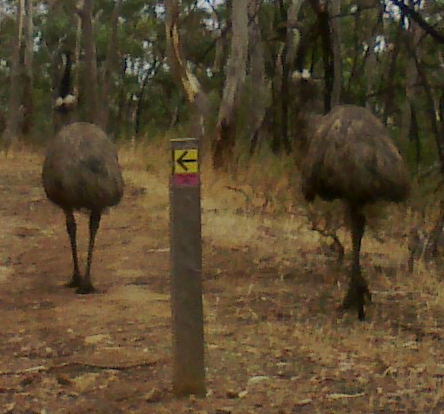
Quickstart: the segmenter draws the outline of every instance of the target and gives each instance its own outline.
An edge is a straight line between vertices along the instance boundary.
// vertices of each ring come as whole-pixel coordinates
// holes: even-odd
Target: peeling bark
[[[192,118],[191,133],[197,138],[203,138],[205,134],[204,127],[208,104],[207,103],[207,98],[198,80],[189,69],[184,58],[179,33],[180,22],[181,0],[165,0],[166,14],[165,24],[167,48],[168,62],[176,84],[181,88],[192,112]]]
[[[246,65],[248,49],[248,15],[247,0],[233,0],[232,5],[232,34],[230,55],[227,64],[226,76],[222,99],[219,109],[215,132],[215,139],[213,145],[213,164],[216,169],[225,165],[232,155],[236,140],[236,115],[240,99],[242,88],[244,84],[246,76]]]
[[[173,75],[182,88],[186,98],[189,103],[194,104],[197,96],[201,90],[201,87],[197,79],[186,66],[186,62],[184,61],[179,32],[181,0],[166,0],[166,27],[167,49],[170,64]]]

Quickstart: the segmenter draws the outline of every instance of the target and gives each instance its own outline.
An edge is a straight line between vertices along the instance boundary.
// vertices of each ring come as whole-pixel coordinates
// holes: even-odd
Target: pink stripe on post
[[[198,186],[199,184],[199,175],[197,174],[176,174],[172,177],[173,181],[173,185],[179,187],[183,187]]]

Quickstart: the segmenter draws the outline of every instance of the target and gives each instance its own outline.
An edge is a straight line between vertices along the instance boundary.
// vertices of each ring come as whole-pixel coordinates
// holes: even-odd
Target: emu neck
[[[65,126],[69,125],[75,121],[73,112],[71,111],[60,111],[56,110],[55,113],[55,133],[56,133]]]

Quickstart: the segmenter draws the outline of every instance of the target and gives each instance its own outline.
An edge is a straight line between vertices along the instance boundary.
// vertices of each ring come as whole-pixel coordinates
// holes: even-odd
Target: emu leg
[[[79,271],[77,251],[76,238],[76,224],[74,215],[71,210],[64,210],[65,215],[66,219],[66,226],[68,234],[70,238],[71,249],[72,253],[73,267],[73,275],[70,282],[65,285],[68,287],[79,287],[81,282],[80,272]]]
[[[359,207],[351,206],[350,209],[353,252],[353,258],[350,276],[350,281],[349,288],[343,303],[343,309],[356,309],[358,312],[358,317],[361,321],[365,319],[365,311],[364,309],[366,300],[371,301],[371,295],[366,281],[362,275],[360,263],[360,256],[361,242],[365,229],[365,216],[362,212]]]
[[[91,282],[90,274],[95,240],[96,234],[99,227],[101,217],[100,213],[95,212],[91,212],[90,216],[89,227],[89,232],[90,234],[88,252],[87,263],[85,276],[82,280],[77,292],[81,294],[86,294],[95,292],[95,289]]]

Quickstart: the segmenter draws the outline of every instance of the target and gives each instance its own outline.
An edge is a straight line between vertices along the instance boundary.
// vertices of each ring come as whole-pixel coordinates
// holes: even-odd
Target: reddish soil
[[[70,250],[62,213],[47,201],[40,183],[40,159],[35,156],[17,156],[3,160],[0,175],[0,412],[17,414],[46,413],[122,413],[279,414],[304,413],[439,413],[444,411],[442,314],[428,307],[422,292],[407,292],[399,288],[399,273],[387,258],[386,265],[372,268],[375,304],[370,313],[370,322],[359,323],[354,315],[339,315],[335,310],[342,293],[331,283],[324,259],[308,254],[298,263],[277,264],[272,258],[259,255],[248,246],[242,249],[223,248],[207,239],[204,246],[204,282],[207,398],[175,399],[171,391],[171,334],[169,288],[169,264],[167,211],[164,199],[147,207],[144,201],[150,190],[128,180],[123,203],[104,216],[98,235],[93,266],[93,282],[99,290],[98,294],[82,296],[63,286],[70,278],[72,268]],[[84,262],[87,240],[87,220],[79,215],[79,248]],[[272,250],[279,234],[263,234]],[[394,286],[391,292],[384,283],[391,278]],[[363,262],[368,269],[373,264],[367,257]]]

